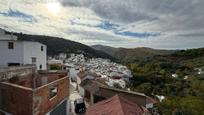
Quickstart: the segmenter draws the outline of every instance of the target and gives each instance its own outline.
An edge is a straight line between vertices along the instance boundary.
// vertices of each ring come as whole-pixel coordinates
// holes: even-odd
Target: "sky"
[[[29,34],[45,35],[59,37],[82,43],[88,45],[94,45],[98,44],[116,47],[125,47],[129,48],[142,47],[147,47],[159,49],[184,49],[204,47],[204,0],[0,0],[0,28],[15,32],[21,32]]]

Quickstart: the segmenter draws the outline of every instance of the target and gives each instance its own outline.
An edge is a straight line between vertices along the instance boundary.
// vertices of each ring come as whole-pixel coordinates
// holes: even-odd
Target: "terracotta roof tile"
[[[116,95],[112,97],[103,101],[97,103],[91,106],[87,109],[86,115],[142,115],[144,112],[140,106],[135,103],[132,102],[124,98],[117,95]]]

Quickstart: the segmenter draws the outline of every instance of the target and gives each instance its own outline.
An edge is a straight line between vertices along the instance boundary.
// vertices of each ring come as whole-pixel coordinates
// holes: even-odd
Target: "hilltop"
[[[120,62],[124,63],[128,63],[135,62],[143,60],[150,58],[154,57],[152,56],[162,55],[166,55],[171,54],[175,52],[175,50],[159,50],[145,47],[131,48],[116,48],[108,46],[98,45],[93,45],[92,48],[94,48],[94,49],[102,51],[110,55],[116,59]]]

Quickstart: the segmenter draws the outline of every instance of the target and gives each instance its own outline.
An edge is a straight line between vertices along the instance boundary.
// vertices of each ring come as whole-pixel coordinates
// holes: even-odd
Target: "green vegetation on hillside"
[[[189,58],[193,58],[197,57],[204,56],[204,48],[197,48],[199,49],[194,49],[184,50],[178,51],[172,54],[173,56],[182,57],[180,56],[184,57],[184,56]]]
[[[145,93],[146,94],[152,96],[156,98],[156,95],[161,95],[165,96],[165,100],[158,104],[158,108],[161,113],[167,115],[204,115],[204,111],[203,107],[204,103],[204,74],[198,75],[198,70],[195,68],[198,68],[204,71],[204,48],[193,49],[176,51],[160,50],[156,50],[147,48],[138,48],[132,49],[107,47],[107,46],[96,45],[92,47],[98,50],[102,50],[115,58],[120,62],[128,66],[128,67],[133,73],[133,77],[129,86],[131,90]],[[176,75],[174,77],[171,75]]]
[[[159,111],[163,114],[168,115],[204,115],[204,74],[198,75],[198,70],[195,68],[198,68],[204,71],[204,48],[193,49],[176,51],[160,50],[156,50],[148,48],[137,48],[133,49],[115,48],[105,46],[97,45],[92,47],[98,50],[102,50],[115,58],[120,62],[128,66],[128,67],[133,73],[133,77],[129,86],[131,90],[141,92],[154,97],[157,95],[161,95],[165,96],[165,100],[158,104]],[[174,77],[171,75],[176,75]]]
[[[153,56],[152,58],[146,59],[132,63],[127,63],[128,67],[132,70],[134,76],[132,80],[132,84],[130,86],[132,90],[142,92],[148,95],[154,96],[157,95],[162,95],[167,98],[158,105],[159,109],[163,114],[168,115],[203,115],[204,113],[203,107],[204,101],[204,74],[198,75],[198,71],[194,68],[199,68],[204,71],[204,47],[199,49],[194,49],[183,51],[178,51],[170,55],[161,56]],[[173,78],[172,74],[176,74],[179,75]]]

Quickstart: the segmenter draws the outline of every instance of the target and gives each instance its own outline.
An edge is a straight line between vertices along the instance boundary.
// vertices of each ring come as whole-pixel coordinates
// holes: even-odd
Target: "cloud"
[[[204,46],[203,34],[204,32],[204,22],[203,24],[204,17],[203,13],[204,7],[204,0],[38,0],[34,1],[16,0],[5,0],[0,2],[0,26],[5,29],[18,32],[22,32],[30,34],[47,35],[61,37],[83,43],[89,45],[99,44],[108,45],[119,47],[146,47],[170,49],[177,49],[199,47]],[[59,14],[54,16],[46,7],[46,4],[51,1],[61,1],[60,11]]]
[[[180,34],[177,36],[186,37],[203,37],[204,35],[204,33],[199,33],[195,32],[197,33],[192,33]]]
[[[195,29],[199,28],[203,28],[204,24],[202,21],[204,17],[202,13],[204,9],[204,1],[202,0],[155,0],[157,1],[149,0],[104,0],[100,1],[96,0],[61,0],[61,2],[64,6],[81,7],[85,7],[90,9],[103,18],[112,20],[114,22],[129,23],[133,23],[141,21],[152,22],[150,21],[161,22],[165,22],[160,25],[159,24],[161,23],[157,23],[160,28],[162,32],[164,26],[166,30],[183,29],[188,28],[188,29],[195,28]]]
[[[160,35],[159,33],[145,32],[139,33],[139,32],[123,31],[123,29],[121,29],[121,25],[112,23],[109,21],[104,21],[98,20],[96,21],[95,19],[95,24],[91,23],[93,24],[90,24],[86,22],[82,21],[79,19],[74,19],[76,20],[72,20],[70,21],[72,25],[84,26],[93,28],[97,28],[102,29],[106,31],[110,31],[114,33],[115,35],[126,36],[136,38],[147,38],[152,36],[153,37],[159,36]]]
[[[154,16],[153,15],[141,12],[140,12],[135,3],[138,1],[130,0],[115,0],[117,1],[109,0],[99,0],[101,1],[95,0],[61,0],[62,5],[66,6],[81,7],[86,7],[91,9],[97,14],[103,18],[112,20],[120,22],[127,22],[125,23],[133,22],[145,19],[146,20],[153,20],[158,18]]]
[[[146,38],[151,37],[149,36],[155,37],[161,34],[157,33],[145,32],[142,33],[136,32],[127,31],[123,31],[123,29],[121,29],[121,25],[110,23],[112,22],[106,21],[104,21],[102,22],[98,25],[95,27],[98,27],[102,29],[109,30],[110,30],[117,35],[126,36],[136,38]]]

